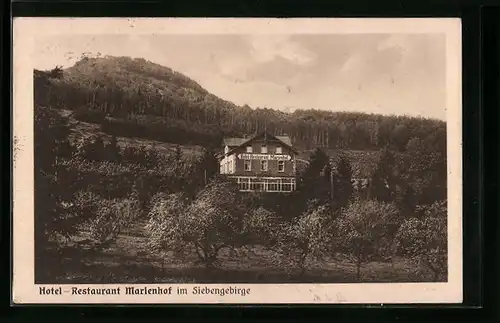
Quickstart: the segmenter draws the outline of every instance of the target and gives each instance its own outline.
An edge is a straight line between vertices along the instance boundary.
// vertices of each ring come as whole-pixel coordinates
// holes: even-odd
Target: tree
[[[401,212],[401,214],[407,217],[409,216],[413,216],[416,209],[416,203],[415,192],[410,182],[403,186],[399,186],[396,193],[396,203],[398,208]]]
[[[74,215],[71,211],[72,202],[78,175],[68,164],[75,151],[68,140],[70,132],[68,120],[60,115],[56,110],[38,106],[34,109],[34,170],[35,236],[35,267],[45,269],[47,264],[57,263],[57,259],[52,259],[48,251],[51,246],[57,249],[59,245],[51,242],[55,237],[62,236],[68,238],[76,231],[78,225],[86,219]],[[38,281],[39,275],[43,275],[44,270],[36,270]]]
[[[148,227],[151,245],[155,248],[161,248],[179,253],[195,251],[199,262],[204,264],[206,268],[212,268],[217,262],[217,257],[221,248],[230,248],[241,245],[242,237],[244,211],[240,207],[236,188],[233,183],[218,181],[212,181],[202,190],[198,194],[195,200],[188,204],[186,199],[178,195],[172,196],[165,200],[157,200],[150,213],[150,220]]]
[[[334,201],[333,201],[335,205],[334,210],[338,210],[347,205],[352,197],[353,193],[352,176],[352,169],[350,164],[348,160],[345,155],[341,154],[336,168],[336,172],[333,177],[334,181],[333,187],[334,193]]]
[[[121,150],[119,146],[118,145],[117,137],[114,135],[112,135],[111,139],[108,145],[104,146],[107,153],[107,159],[113,161],[119,161],[120,156],[121,154]]]
[[[145,155],[144,156],[143,164],[150,169],[155,167],[160,159],[160,154],[156,148],[155,144],[153,142],[152,148],[151,146],[149,149],[145,149],[141,152]]]
[[[184,252],[186,238],[184,228],[182,225],[182,218],[185,213],[187,202],[181,193],[167,195],[161,194],[157,194],[153,199],[152,207],[149,213],[148,221],[145,228],[148,234],[148,244],[152,251],[160,252],[167,251],[172,251],[177,254]]]
[[[415,176],[423,172],[429,168],[429,161],[430,161],[428,153],[430,153],[428,147],[426,147],[421,139],[417,137],[414,137],[409,140],[406,146],[405,152],[408,160],[408,172]]]
[[[302,277],[305,274],[308,264],[310,258],[321,260],[329,246],[329,241],[331,241],[329,226],[329,216],[328,207],[324,206],[315,207],[312,207],[290,223],[282,223],[279,230],[279,239],[276,247],[276,251],[283,255],[285,259],[280,259],[280,266],[287,268],[298,268]]]
[[[405,152],[407,175],[412,186],[415,186],[415,203],[422,204],[430,204],[445,199],[447,195],[447,188],[446,179],[447,175],[446,164],[446,149],[436,149],[429,143],[416,137],[409,140]],[[429,137],[434,137],[432,133]]]
[[[180,165],[182,163],[183,159],[183,153],[182,149],[180,145],[176,145],[175,148],[173,156],[173,159],[176,164],[176,165]]]
[[[361,279],[361,266],[369,260],[386,253],[392,240],[391,239],[395,233],[399,225],[398,209],[392,204],[381,202],[369,200],[365,201],[354,201],[342,210],[341,216],[336,219],[334,227],[337,233],[334,237],[333,245],[352,259],[356,266],[356,277],[358,281]]]
[[[433,281],[439,281],[445,277],[447,270],[447,210],[446,201],[436,202],[429,206],[422,207],[423,214],[422,218],[410,218],[405,220],[398,231],[395,238],[396,252],[401,255],[420,262],[432,271],[433,275]]]
[[[186,180],[188,181],[186,190],[192,195],[194,195],[212,180],[216,177],[219,171],[219,164],[217,159],[213,150],[209,148],[204,148],[202,154],[193,164],[191,168],[191,172],[190,176]]]
[[[302,175],[299,183],[301,192],[305,201],[313,199],[317,199],[319,204],[325,204],[331,201],[331,167],[328,155],[321,149],[317,148],[311,155],[309,160],[309,164]]]
[[[258,244],[270,247],[273,247],[278,242],[278,238],[280,221],[273,212],[270,211],[261,206],[250,209],[245,216],[243,222],[243,226],[244,240],[246,245],[251,244]]]
[[[89,232],[90,237],[95,243],[94,248],[103,248],[114,242],[123,229],[127,227],[136,220],[140,213],[140,206],[138,201],[134,198],[129,197],[124,199],[118,199],[108,200],[101,198],[90,192],[79,192],[76,197],[73,209],[79,216],[88,219],[85,224]]]
[[[89,160],[94,161],[100,161],[107,160],[108,156],[106,148],[104,144],[104,141],[101,135],[96,135],[98,136],[92,135],[94,136],[89,136],[84,138],[79,144],[78,149],[78,154],[82,157]]]
[[[64,73],[62,66],[57,65],[56,67],[48,72],[48,76],[49,78],[60,79],[63,77]]]
[[[73,192],[72,187],[76,174],[67,167],[67,162],[74,153],[74,149],[70,144],[68,139],[70,131],[68,120],[59,115],[57,111],[48,108],[36,107],[35,112],[35,132],[34,136],[35,176],[35,224],[39,230],[36,235],[38,239],[46,240],[54,234],[61,234],[66,235],[72,233],[74,229],[72,221],[65,212],[65,205],[71,202]],[[39,244],[44,247],[44,242]]]
[[[394,192],[396,185],[395,174],[396,162],[395,158],[394,153],[387,148],[381,149],[381,155],[375,170],[371,177],[370,186],[370,196],[378,201],[387,202],[394,200]]]

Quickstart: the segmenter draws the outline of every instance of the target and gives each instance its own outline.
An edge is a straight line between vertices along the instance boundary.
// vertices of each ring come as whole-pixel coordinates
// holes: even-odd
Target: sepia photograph
[[[387,300],[389,288],[421,286],[424,294],[444,288],[442,294],[413,302],[461,301],[461,100],[460,21],[456,19],[343,19],[67,19],[67,29],[59,19],[24,19],[14,33],[14,290],[26,290],[21,298],[51,302],[41,296],[50,295],[86,297],[118,303],[120,294],[170,295],[177,302],[203,302],[201,294],[211,294],[218,303],[237,293],[241,303],[252,294],[276,302],[301,302],[300,290],[292,301],[278,286],[324,286],[326,298],[304,287],[302,301],[356,302],[353,292],[365,301]],[[407,294],[393,302],[408,301],[413,293]],[[340,289],[357,287],[342,295]]]

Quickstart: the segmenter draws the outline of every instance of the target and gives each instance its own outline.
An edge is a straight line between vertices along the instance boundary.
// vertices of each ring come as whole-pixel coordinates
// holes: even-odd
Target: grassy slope
[[[72,117],[72,111],[66,110],[60,110],[62,114],[70,118],[69,119],[71,124],[72,133],[70,139],[73,142],[81,140],[86,137],[102,135],[106,143],[112,137],[101,131],[98,124],[84,122],[77,120]],[[167,154],[173,152],[177,145],[165,142],[144,139],[140,138],[122,137],[117,137],[118,144],[121,148],[130,146],[138,148],[142,146],[149,148],[153,146],[161,153]],[[183,153],[188,156],[200,155],[202,151],[202,147],[198,146],[179,145],[182,149]]]

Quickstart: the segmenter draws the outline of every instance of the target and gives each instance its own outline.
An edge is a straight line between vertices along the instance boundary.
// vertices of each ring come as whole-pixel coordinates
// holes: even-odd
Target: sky
[[[210,92],[224,99],[240,105],[247,104],[253,108],[264,107],[288,111],[299,109],[315,109],[333,111],[347,111],[428,117],[446,120],[445,34],[428,34],[301,34],[287,35],[266,34],[162,35],[61,35],[39,38],[33,58],[36,69],[49,69],[59,65],[66,67],[73,65],[84,53],[118,56],[140,57],[171,68],[193,79]]]

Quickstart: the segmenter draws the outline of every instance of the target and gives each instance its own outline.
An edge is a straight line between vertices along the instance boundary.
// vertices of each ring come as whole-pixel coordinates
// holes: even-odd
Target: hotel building
[[[254,191],[273,192],[293,192],[296,188],[296,157],[298,153],[292,146],[291,139],[287,136],[274,136],[266,132],[261,132],[249,138],[224,138],[223,143],[223,151],[219,156],[220,174],[225,175],[234,180],[238,185],[240,191],[250,192]]]

